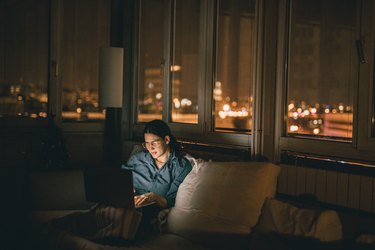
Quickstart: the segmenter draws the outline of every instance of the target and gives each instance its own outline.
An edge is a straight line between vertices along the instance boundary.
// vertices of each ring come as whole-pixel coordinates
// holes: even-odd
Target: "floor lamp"
[[[121,159],[122,147],[121,124],[121,111],[123,103],[123,58],[124,52],[123,48],[113,47],[104,47],[100,49],[99,60],[99,100],[100,106],[106,108],[104,139],[104,164],[115,167],[120,167],[122,158]]]

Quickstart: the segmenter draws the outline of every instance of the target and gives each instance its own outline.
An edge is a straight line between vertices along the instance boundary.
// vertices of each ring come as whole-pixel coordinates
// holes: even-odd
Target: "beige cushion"
[[[303,208],[299,208],[290,204],[273,199],[267,199],[262,210],[262,214],[256,227],[256,231],[263,232],[275,232],[283,234],[298,236],[310,237],[318,239],[321,241],[337,241],[342,240],[342,225],[339,217],[336,211],[332,210],[319,211],[317,210]]]
[[[180,186],[177,194],[175,206],[171,210],[168,216],[168,227],[171,232],[190,238],[202,233],[232,234],[244,234],[248,235],[258,219],[263,204],[266,197],[273,197],[276,190],[277,177],[280,170],[278,166],[270,163],[262,162],[198,162]]]

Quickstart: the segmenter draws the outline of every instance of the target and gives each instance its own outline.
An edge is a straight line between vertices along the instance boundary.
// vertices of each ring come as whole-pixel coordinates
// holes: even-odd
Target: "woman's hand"
[[[152,192],[148,192],[150,193],[141,194],[143,195],[134,196],[135,207],[137,208],[143,206],[155,203],[159,206],[163,208],[166,208],[167,206],[167,202],[165,198],[166,197],[164,197]]]
[[[145,193],[145,194],[134,196],[135,207],[137,208],[143,206],[151,204],[156,202],[154,198],[153,199],[154,194],[153,196],[154,193]]]

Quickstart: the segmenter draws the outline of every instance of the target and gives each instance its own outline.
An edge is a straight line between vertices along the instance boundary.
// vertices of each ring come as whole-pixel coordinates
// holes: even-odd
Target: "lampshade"
[[[104,47],[100,48],[99,61],[99,103],[101,107],[122,107],[123,85],[123,48],[113,47]]]

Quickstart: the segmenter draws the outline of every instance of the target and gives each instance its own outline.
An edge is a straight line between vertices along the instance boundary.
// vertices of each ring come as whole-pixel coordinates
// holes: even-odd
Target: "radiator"
[[[295,196],[306,194],[314,194],[320,202],[371,212],[375,212],[375,165],[366,164],[327,159],[327,158],[287,153],[283,153],[281,159],[281,172],[278,181],[278,193]]]

